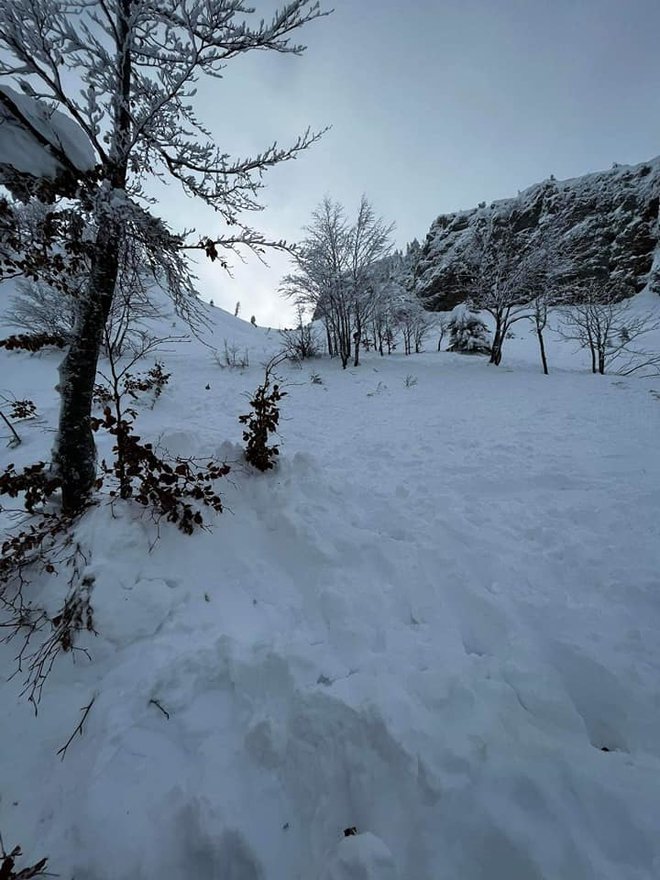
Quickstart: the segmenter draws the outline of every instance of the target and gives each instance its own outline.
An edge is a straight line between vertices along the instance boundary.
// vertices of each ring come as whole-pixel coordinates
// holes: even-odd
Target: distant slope
[[[508,224],[515,235],[530,233],[540,249],[557,240],[570,256],[571,272],[581,278],[597,277],[618,280],[639,292],[648,284],[650,289],[660,293],[660,261],[653,262],[660,240],[659,210],[660,192],[660,156],[652,161],[634,166],[622,166],[564,181],[548,179],[525,190],[515,198],[499,201],[470,210],[442,215],[435,220],[426,238],[417,270],[417,290],[433,309],[446,311],[465,299],[464,273],[473,259],[477,233],[494,222],[499,226]]]

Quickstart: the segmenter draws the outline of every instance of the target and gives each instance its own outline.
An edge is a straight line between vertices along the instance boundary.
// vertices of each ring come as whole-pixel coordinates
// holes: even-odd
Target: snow
[[[82,171],[91,170],[95,164],[95,157],[90,142],[80,127],[66,115],[25,94],[21,94],[3,83],[0,88],[12,101],[37,132],[49,143],[65,154],[75,167]],[[38,177],[54,178],[64,169],[57,158],[0,102],[0,164],[10,166],[18,171]]]
[[[250,354],[248,369],[220,369],[208,348],[194,339],[161,357],[174,377],[153,409],[141,404],[137,431],[175,452],[219,456],[235,463],[222,488],[227,509],[208,531],[188,537],[152,522],[130,506],[98,506],[78,525],[77,538],[86,548],[98,636],[80,637],[93,661],[60,659],[46,686],[38,717],[19,695],[20,681],[3,682],[0,699],[0,826],[6,846],[19,842],[30,856],[49,855],[49,868],[64,878],[282,880],[645,880],[660,876],[660,752],[659,641],[660,381],[590,375],[584,355],[548,333],[549,377],[541,374],[532,333],[518,324],[498,369],[482,358],[429,352],[412,357],[365,355],[363,367],[342,371],[329,359],[278,368],[289,392],[282,402],[281,465],[265,477],[240,464],[241,427],[237,419],[263,372],[260,364],[279,347],[279,336],[210,308],[213,346],[236,345]],[[56,354],[26,355],[0,351],[1,390],[36,400],[40,418],[21,426],[22,446],[0,452],[0,464],[26,464],[47,456],[57,415]],[[54,609],[65,590],[62,578],[34,583],[35,595]],[[61,761],[55,754],[70,736],[92,696],[96,698],[83,729]],[[638,298],[639,309],[660,311],[658,298],[647,293]],[[11,674],[13,651],[0,647],[0,665]]]
[[[391,854],[385,844],[378,837],[368,832],[363,834],[350,835],[341,840],[336,848],[336,852],[332,854],[325,870],[322,875],[322,880],[389,880],[396,880],[398,873]]]

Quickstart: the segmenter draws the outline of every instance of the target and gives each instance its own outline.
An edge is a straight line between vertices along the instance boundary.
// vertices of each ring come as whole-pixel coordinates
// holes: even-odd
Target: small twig
[[[82,736],[84,723],[96,699],[96,695],[94,695],[89,704],[81,709],[84,713],[82,718],[67,741],[64,746],[60,748],[57,752],[58,755],[62,754],[62,761],[69,746],[78,733]]]
[[[10,441],[8,445],[13,447],[20,445],[22,441],[20,437],[10,422],[2,411],[0,411],[0,415],[9,428],[13,435],[15,439]]]
[[[168,720],[170,719],[170,713],[167,712],[163,707],[159,701],[155,699],[150,699],[148,704],[153,704],[165,715]]]

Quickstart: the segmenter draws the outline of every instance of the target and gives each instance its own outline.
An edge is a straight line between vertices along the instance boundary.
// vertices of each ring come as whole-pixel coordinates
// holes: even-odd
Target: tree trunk
[[[334,353],[330,329],[327,322],[325,326],[326,331],[327,343],[328,353],[331,358],[334,356]]]
[[[541,329],[537,328],[537,335],[539,343],[541,359],[543,368],[543,371],[545,375],[549,374],[545,349],[544,343],[543,332]]]
[[[118,271],[120,235],[116,224],[107,220],[100,224],[92,255],[92,262],[87,295],[80,300],[77,322],[70,347],[59,368],[59,391],[61,398],[59,426],[53,453],[53,463],[62,485],[62,509],[65,514],[73,514],[81,509],[89,495],[96,479],[96,449],[90,423],[93,391],[105,324],[111,307]]]
[[[346,369],[351,356],[350,327],[348,330],[343,326],[339,338],[339,353],[343,370]]]
[[[381,357],[384,356],[383,343],[383,335],[381,326],[379,324],[374,326],[374,340],[375,346],[378,350]]]
[[[604,348],[599,348],[598,353],[598,371],[601,375],[605,375],[605,368],[606,354]]]
[[[98,229],[91,255],[91,265],[87,293],[81,300],[72,341],[59,369],[59,391],[61,399],[59,424],[53,452],[53,464],[61,481],[63,513],[70,514],[78,512],[87,500],[96,480],[96,449],[91,427],[92,398],[98,362],[105,326],[112,304],[117,280],[122,232],[121,223],[113,216],[112,207],[107,214],[104,207],[97,214]],[[104,185],[108,187],[108,193],[125,191],[131,140],[131,112],[132,64],[130,33],[133,0],[119,0],[115,25],[118,82],[114,103],[114,125],[110,139],[110,163],[105,169]]]
[[[499,365],[501,358],[501,350],[502,346],[503,330],[499,320],[496,319],[496,326],[490,358],[490,364]]]
[[[362,329],[361,322],[357,320],[356,325],[356,330],[354,334],[354,367],[359,367],[359,357],[360,347],[362,339]]]

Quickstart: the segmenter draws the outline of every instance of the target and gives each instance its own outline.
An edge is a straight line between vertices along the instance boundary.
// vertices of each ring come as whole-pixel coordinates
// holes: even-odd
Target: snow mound
[[[330,858],[327,866],[321,874],[320,880],[398,880],[399,876],[392,855],[386,845],[376,836],[367,831],[367,833],[345,837],[339,844]]]

